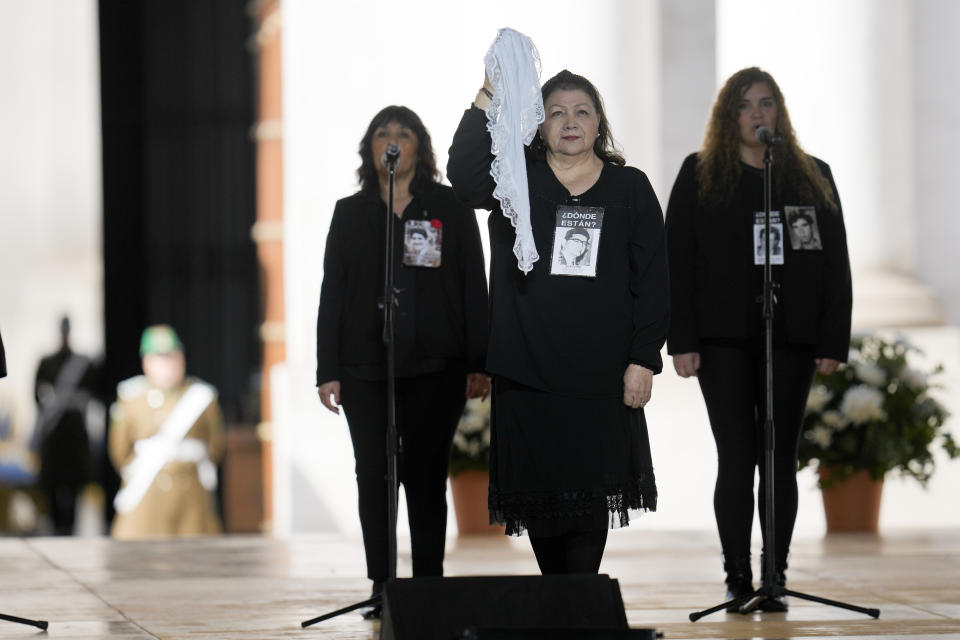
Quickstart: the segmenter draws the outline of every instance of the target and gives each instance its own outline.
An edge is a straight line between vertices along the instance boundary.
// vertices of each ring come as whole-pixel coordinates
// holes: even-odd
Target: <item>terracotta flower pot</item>
[[[860,471],[830,488],[822,489],[822,493],[828,534],[846,532],[877,533],[883,482],[873,480],[866,471]],[[822,480],[827,480],[832,476],[831,468],[820,467],[819,473]]]
[[[489,525],[489,513],[487,504],[489,477],[489,473],[485,471],[471,470],[465,470],[451,476],[450,481],[458,530],[458,535],[487,534],[504,534],[505,526]]]

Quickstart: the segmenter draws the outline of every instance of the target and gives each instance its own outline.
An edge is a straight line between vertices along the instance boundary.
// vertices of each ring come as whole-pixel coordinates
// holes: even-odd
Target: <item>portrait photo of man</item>
[[[784,264],[784,250],[782,240],[782,224],[779,223],[770,225],[769,233],[770,243],[770,259],[772,265],[780,264]],[[759,265],[765,264],[766,253],[765,242],[765,228],[761,225],[756,227],[755,236],[755,249],[754,264]]]
[[[593,277],[597,274],[593,258],[596,230],[582,227],[566,228],[557,228],[555,238],[551,263],[551,275],[573,275]]]
[[[814,207],[785,207],[792,250],[822,250],[822,244],[816,219],[816,213]]]
[[[437,248],[439,241],[439,230],[432,228],[428,221],[413,220],[407,222],[405,226],[403,264],[407,266],[414,266],[435,268],[441,266],[441,253]]]

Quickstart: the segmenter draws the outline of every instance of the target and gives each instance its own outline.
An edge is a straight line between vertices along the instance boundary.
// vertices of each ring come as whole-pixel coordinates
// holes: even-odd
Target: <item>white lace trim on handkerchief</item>
[[[504,215],[510,219],[516,230],[514,249],[519,268],[526,274],[533,268],[533,264],[539,257],[535,244],[530,219],[530,206],[524,149],[534,138],[538,124],[544,120],[544,110],[539,82],[540,70],[539,54],[530,38],[512,29],[504,28],[499,30],[496,38],[484,58],[487,75],[494,88],[493,96],[485,111],[488,119],[487,128],[491,135],[494,158],[490,172],[497,185],[492,195],[500,202]]]

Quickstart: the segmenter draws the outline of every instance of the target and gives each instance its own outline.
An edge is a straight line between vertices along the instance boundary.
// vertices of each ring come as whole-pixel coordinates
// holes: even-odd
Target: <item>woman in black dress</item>
[[[491,142],[485,113],[493,88],[487,79],[471,108],[465,112],[451,146],[448,175],[459,198],[467,204],[493,211],[488,219],[491,253],[491,330],[486,369],[493,377],[490,507],[492,522],[506,524],[508,535],[528,531],[542,573],[598,572],[609,528],[628,524],[628,509],[656,509],[656,492],[643,407],[650,399],[653,375],[662,369],[660,350],[666,336],[668,307],[662,212],[645,174],[626,164],[615,150],[599,94],[589,80],[565,70],[542,85],[545,119],[529,149],[526,164],[533,238],[541,256],[527,275],[519,271],[513,251],[515,232],[493,195]],[[574,268],[561,266],[558,253],[569,227],[582,224],[590,232],[581,239],[591,247]]]
[[[343,403],[355,452],[360,515],[368,572],[376,595],[388,576],[386,454],[387,396],[382,314],[377,301],[383,295],[384,248],[386,231],[387,171],[382,160],[387,144],[397,144],[400,153],[395,172],[394,272],[398,303],[395,315],[397,426],[401,443],[398,474],[406,492],[414,576],[442,575],[447,513],[445,493],[451,443],[466,398],[486,396],[490,384],[483,371],[486,351],[488,301],[482,249],[474,211],[457,202],[450,188],[439,184],[430,136],[418,116],[406,107],[390,106],[377,113],[360,142],[361,165],[358,171],[361,191],[337,202],[327,239],[317,327],[317,388],[322,404],[336,414]],[[403,250],[405,236],[431,237],[429,261]],[[380,606],[364,612],[366,617],[379,617]]]
[[[719,455],[714,504],[730,599],[751,593],[750,540],[754,506],[753,477],[760,466],[760,497],[765,489],[762,430],[765,417],[761,306],[756,302],[762,287],[763,257],[755,252],[763,203],[762,173],[764,145],[756,139],[756,129],[765,126],[783,139],[773,152],[772,207],[777,255],[770,258],[773,278],[777,284],[773,339],[775,452],[774,473],[776,576],[785,585],[786,561],[797,511],[797,446],[806,400],[815,370],[829,374],[848,356],[852,294],[846,239],[839,199],[829,167],[799,148],[780,89],[769,74],[754,67],[734,73],[721,90],[714,105],[702,150],[687,157],[674,184],[667,210],[666,220],[671,288],[671,325],[667,348],[681,377],[698,376]],[[801,213],[821,242],[804,242],[790,224]],[[759,604],[766,611],[786,611],[783,597]],[[761,526],[765,527],[763,498],[759,502]]]

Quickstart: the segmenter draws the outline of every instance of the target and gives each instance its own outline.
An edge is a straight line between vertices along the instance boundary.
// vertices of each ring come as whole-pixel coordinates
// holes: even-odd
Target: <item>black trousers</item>
[[[715,515],[725,560],[730,562],[749,557],[754,505],[754,472],[759,467],[759,511],[761,526],[766,540],[765,511],[765,464],[764,460],[765,378],[762,350],[719,346],[702,346],[698,378],[705,400],[718,454],[718,470],[714,496]],[[773,356],[774,477],[775,537],[776,560],[780,568],[785,568],[797,512],[798,496],[796,477],[798,440],[807,399],[814,372],[813,350],[775,348]]]
[[[398,478],[405,490],[411,541],[414,576],[442,576],[447,517],[446,488],[451,443],[465,403],[466,374],[462,372],[442,372],[397,380],[397,424],[400,447],[398,458]],[[382,582],[388,575],[388,506],[386,476],[386,444],[387,398],[385,381],[366,381],[344,374],[341,379],[341,402],[347,418],[355,455],[360,517],[369,579]]]

